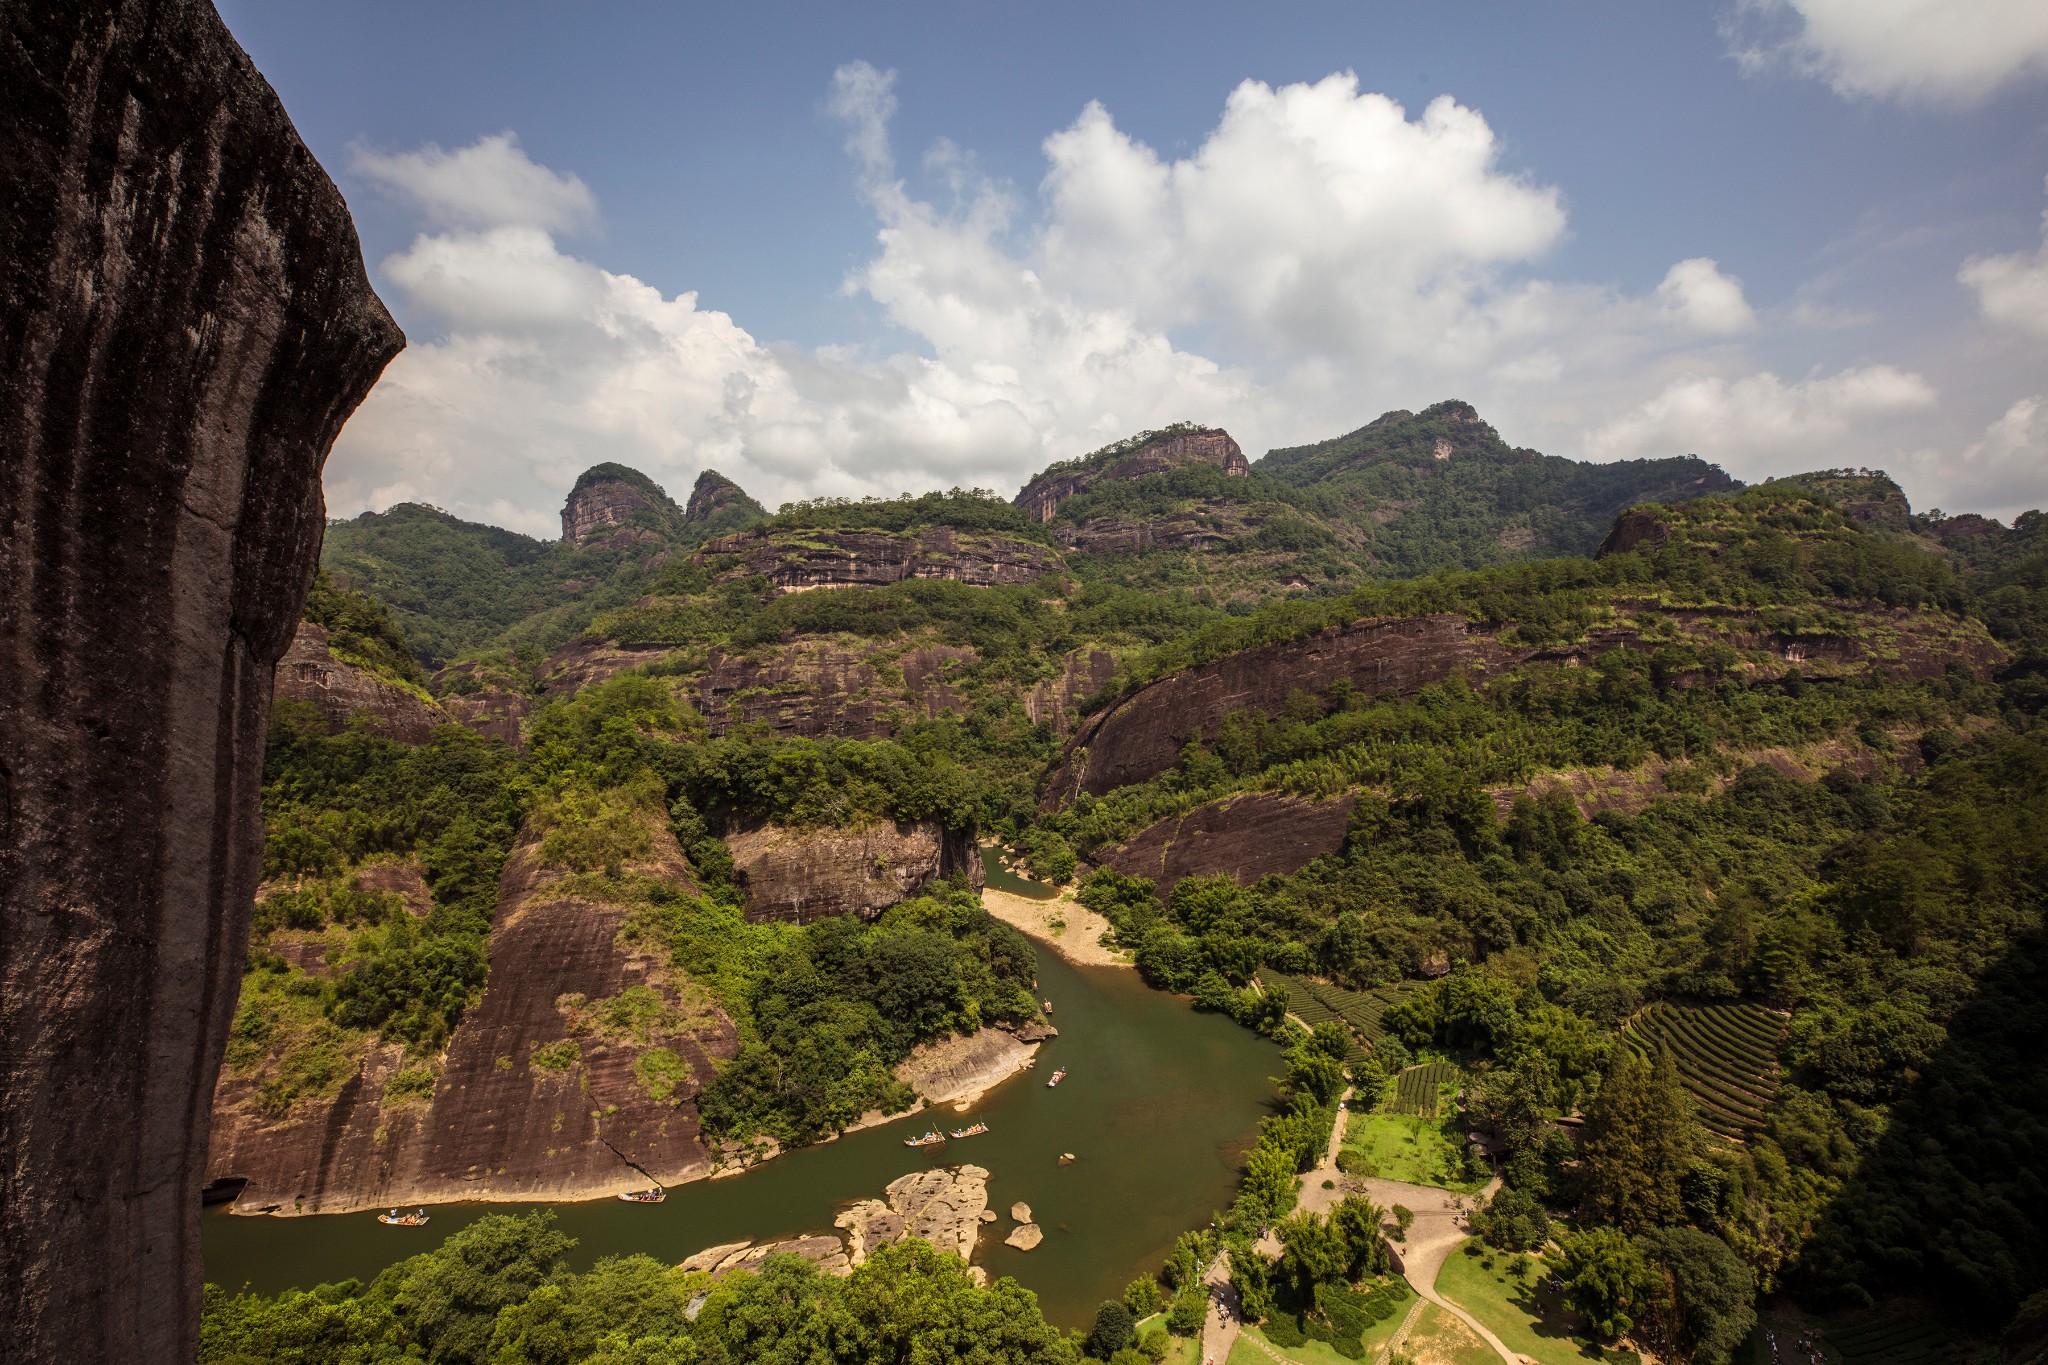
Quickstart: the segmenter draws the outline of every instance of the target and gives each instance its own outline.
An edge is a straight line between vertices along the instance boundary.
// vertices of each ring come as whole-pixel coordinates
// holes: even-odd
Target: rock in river
[[[1011,1206],[1010,1215],[1015,1222],[1022,1223],[1029,1223],[1033,1221],[1032,1211],[1027,1203],[1018,1200]]]
[[[886,1201],[868,1200],[859,1202],[840,1215],[834,1224],[847,1232],[849,1257],[854,1265],[860,1265],[874,1247],[914,1237],[922,1238],[941,1250],[954,1252],[964,1261],[972,1256],[983,1212],[987,1207],[987,1169],[967,1164],[956,1168],[919,1171],[904,1176],[886,1186]]]
[[[1042,1230],[1036,1223],[1026,1222],[1014,1229],[1005,1240],[1006,1244],[1019,1250],[1026,1251],[1033,1249],[1043,1240]]]

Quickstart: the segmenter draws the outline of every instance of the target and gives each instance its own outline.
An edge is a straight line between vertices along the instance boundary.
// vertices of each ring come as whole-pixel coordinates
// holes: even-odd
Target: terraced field
[[[1404,1069],[1396,1076],[1393,1097],[1383,1108],[1386,1113],[1433,1119],[1440,1116],[1440,1087],[1457,1081],[1459,1070],[1455,1065],[1445,1062],[1434,1062]]]
[[[1740,1143],[1761,1125],[1763,1112],[1777,1091],[1780,1076],[1778,1058],[1786,1030],[1785,1018],[1757,1003],[1692,1005],[1659,1000],[1641,1011],[1627,1024],[1624,1035],[1637,1053],[1649,1056],[1659,1045],[1669,1051],[1681,1078],[1697,1104],[1703,1125],[1717,1136]]]
[[[1269,991],[1277,987],[1288,991],[1290,1012],[1312,1027],[1331,1019],[1347,1024],[1359,1043],[1347,1057],[1347,1063],[1361,1063],[1370,1057],[1372,1047],[1386,1033],[1381,1021],[1385,1009],[1420,986],[1415,982],[1404,982],[1359,992],[1262,968],[1256,973],[1263,987]]]
[[[1824,1340],[1849,1365],[1948,1365],[1957,1358],[1957,1339],[1943,1325],[1923,1319],[1876,1318],[1845,1325],[1830,1325],[1823,1330]]]

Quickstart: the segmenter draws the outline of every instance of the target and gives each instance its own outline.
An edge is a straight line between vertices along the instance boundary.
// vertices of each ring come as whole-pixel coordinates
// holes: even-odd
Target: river
[[[1039,982],[1061,1034],[1043,1046],[1037,1067],[1003,1084],[976,1105],[971,1120],[938,1111],[949,1124],[986,1121],[991,1133],[936,1149],[907,1149],[901,1140],[927,1125],[908,1118],[786,1155],[737,1177],[677,1186],[661,1206],[630,1206],[614,1200],[553,1204],[560,1229],[579,1240],[572,1261],[580,1270],[606,1254],[646,1253],[671,1263],[713,1244],[831,1231],[836,1211],[858,1198],[879,1198],[888,1182],[920,1166],[972,1162],[990,1169],[990,1202],[1004,1217],[985,1228],[975,1260],[995,1276],[1011,1276],[1037,1293],[1047,1318],[1065,1328],[1086,1327],[1098,1305],[1142,1271],[1158,1269],[1177,1235],[1231,1201],[1240,1164],[1271,1101],[1280,1059],[1272,1045],[1220,1016],[1196,1013],[1185,1000],[1147,989],[1128,968],[1077,967],[1038,947]],[[369,1213],[291,1218],[238,1217],[210,1209],[203,1220],[206,1279],[263,1293],[375,1273],[489,1213],[516,1212],[527,1205],[477,1203],[436,1206],[426,1230],[386,1228]],[[1028,1254],[1004,1246],[1012,1202],[1029,1203],[1046,1239]],[[1056,1090],[1043,1083],[1057,1066],[1070,1073]],[[1062,1152],[1076,1153],[1076,1163],[1060,1166]]]

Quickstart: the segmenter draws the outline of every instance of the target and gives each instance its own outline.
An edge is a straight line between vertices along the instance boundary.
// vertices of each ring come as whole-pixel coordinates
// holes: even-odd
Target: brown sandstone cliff
[[[1207,803],[1181,815],[1157,822],[1118,847],[1095,854],[1096,861],[1125,874],[1153,879],[1162,898],[1185,876],[1228,875],[1246,886],[1269,874],[1287,875],[1300,870],[1315,858],[1339,851],[1345,840],[1357,797],[1346,795],[1320,801],[1273,792],[1258,792]]]
[[[373,1047],[331,1100],[303,1101],[282,1117],[267,1113],[261,1101],[262,1065],[221,1076],[208,1178],[245,1177],[250,1182],[235,1206],[242,1212],[321,1213],[413,1202],[595,1197],[646,1182],[646,1175],[671,1185],[708,1174],[712,1158],[700,1141],[692,1095],[736,1049],[734,1026],[697,986],[622,933],[630,911],[562,889],[563,875],[537,866],[534,840],[528,835],[507,861],[489,947],[489,977],[483,997],[465,1014],[449,1044],[429,1101],[387,1105],[383,1089],[405,1062],[396,1046]],[[692,889],[686,863],[665,828],[656,825],[654,858],[629,870]],[[666,1048],[687,1066],[690,1079],[670,1094],[656,1094],[635,1067],[654,1048]],[[638,1010],[641,1032],[625,1032],[608,1022],[604,1005],[637,988],[658,998],[661,1010]]]
[[[580,477],[566,499],[561,515],[563,541],[578,548],[602,542],[616,545],[634,543],[658,544],[662,538],[644,523],[677,519],[676,509],[664,498],[659,499],[628,477],[608,473],[617,466],[597,466]]]
[[[0,889],[0,1285],[0,1338],[15,1361],[189,1361],[196,1352],[201,1271],[198,1216],[210,1092],[234,1002],[260,856],[256,799],[273,667],[294,631],[322,530],[319,470],[335,434],[404,340],[369,287],[347,209],[263,80],[205,0],[14,0],[0,8],[0,451]]]
[[[297,701],[314,705],[333,729],[340,730],[353,716],[364,716],[373,732],[407,743],[422,744],[431,738],[434,727],[451,719],[441,707],[409,689],[335,658],[330,650],[328,632],[320,625],[301,621],[285,654],[274,669],[274,693],[276,701]]]
[[[1624,622],[1591,630],[1578,643],[1540,647],[1513,644],[1453,613],[1409,618],[1368,618],[1306,637],[1246,650],[1161,679],[1098,711],[1074,734],[1045,786],[1047,806],[1153,778],[1177,764],[1182,747],[1191,740],[1212,741],[1232,712],[1278,713],[1294,691],[1321,695],[1342,679],[1360,694],[1407,694],[1462,673],[1477,684],[1519,665],[1540,662],[1575,668],[1612,649],[1642,643],[1643,628]],[[1657,603],[1616,601],[1616,612],[1653,612],[1660,625],[1764,656],[1745,665],[1755,673],[1797,667],[1814,676],[1868,668],[1903,677],[1937,677],[1953,662],[1983,673],[2003,653],[1977,625],[1933,612],[1862,606],[1857,633],[1815,632],[1789,636],[1766,629],[1756,613],[1734,608],[1660,609]]]
[[[1108,458],[1053,467],[1031,480],[1012,501],[1041,524],[1051,521],[1062,503],[1103,482],[1132,480],[1198,464],[1215,465],[1231,476],[1248,476],[1250,467],[1237,443],[1222,429],[1171,431]]]
[[[747,896],[746,917],[751,921],[778,920],[805,924],[823,916],[854,914],[870,919],[943,877],[961,873],[978,889],[984,878],[977,847],[970,837],[945,829],[933,821],[883,822],[855,829],[833,827],[801,832],[769,824],[724,838]]]

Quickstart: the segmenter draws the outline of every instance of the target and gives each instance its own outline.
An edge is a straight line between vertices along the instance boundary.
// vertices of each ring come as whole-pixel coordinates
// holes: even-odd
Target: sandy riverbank
[[[1103,936],[1111,930],[1108,921],[1064,894],[1053,900],[1040,900],[991,889],[983,890],[983,904],[992,915],[1051,948],[1066,960],[1081,965],[1133,966],[1130,956],[1103,944]]]

